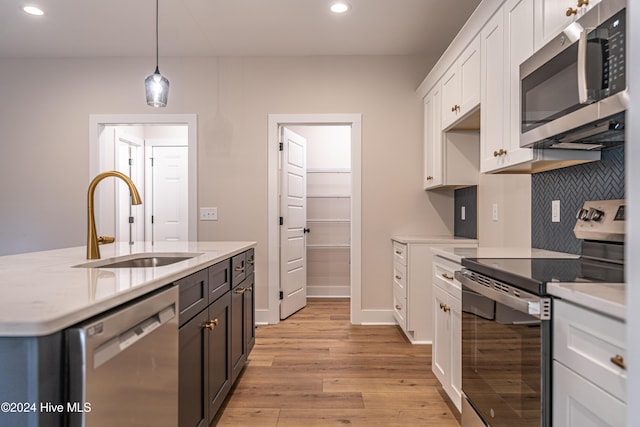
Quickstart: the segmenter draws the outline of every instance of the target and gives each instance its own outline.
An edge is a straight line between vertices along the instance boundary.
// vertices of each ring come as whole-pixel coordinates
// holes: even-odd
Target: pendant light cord
[[[158,29],[159,23],[159,0],[156,0],[156,73],[160,72],[159,71],[159,40],[159,33]]]

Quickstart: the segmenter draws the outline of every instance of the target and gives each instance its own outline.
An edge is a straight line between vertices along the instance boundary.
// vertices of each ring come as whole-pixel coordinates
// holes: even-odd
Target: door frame
[[[280,286],[280,260],[279,241],[280,237],[279,212],[279,179],[278,168],[280,159],[279,152],[279,125],[351,125],[351,177],[352,181],[351,218],[350,279],[351,283],[350,314],[352,324],[361,324],[363,320],[363,314],[361,302],[361,225],[362,221],[361,204],[361,175],[362,171],[361,162],[361,131],[362,114],[268,114],[268,121],[268,275],[268,310],[256,310],[256,322],[261,323],[277,324],[280,320],[279,294]]]
[[[100,131],[104,126],[151,125],[186,125],[188,130],[188,178],[189,182],[188,199],[189,218],[188,237],[189,241],[197,241],[198,218],[197,211],[197,191],[198,187],[197,176],[197,114],[90,114],[89,119],[89,181],[99,173],[100,149]]]

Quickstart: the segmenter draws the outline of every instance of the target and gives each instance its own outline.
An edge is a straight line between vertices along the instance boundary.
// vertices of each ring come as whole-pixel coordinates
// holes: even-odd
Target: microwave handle
[[[577,67],[578,100],[580,104],[585,104],[588,102],[587,79],[587,66],[586,62],[587,58],[587,29],[582,29],[578,42]]]

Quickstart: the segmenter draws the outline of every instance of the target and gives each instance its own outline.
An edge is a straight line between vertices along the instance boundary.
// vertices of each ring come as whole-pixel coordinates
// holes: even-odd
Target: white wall
[[[426,194],[422,189],[422,102],[414,92],[434,62],[434,58],[412,57],[327,57],[235,58],[161,58],[162,70],[172,82],[168,108],[159,111],[145,105],[143,81],[153,67],[152,58],[65,59],[0,59],[0,93],[4,94],[0,112],[0,193],[3,199],[0,226],[0,255],[86,244],[86,191],[90,179],[88,171],[88,128],[89,114],[194,113],[198,114],[198,197],[200,206],[218,206],[219,222],[199,223],[199,240],[257,240],[257,308],[266,308],[267,188],[267,114],[320,113],[362,113],[362,162],[363,238],[362,307],[368,309],[390,309],[392,291],[389,235],[396,233],[421,233],[442,234],[452,231],[453,205],[451,194]]]

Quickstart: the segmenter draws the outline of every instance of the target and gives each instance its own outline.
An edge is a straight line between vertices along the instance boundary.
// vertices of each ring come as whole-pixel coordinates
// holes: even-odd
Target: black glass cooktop
[[[542,258],[522,259],[500,258],[462,258],[462,266],[481,274],[539,295],[546,295],[546,282],[601,282],[624,283],[624,266],[619,264],[583,259],[550,259]]]

